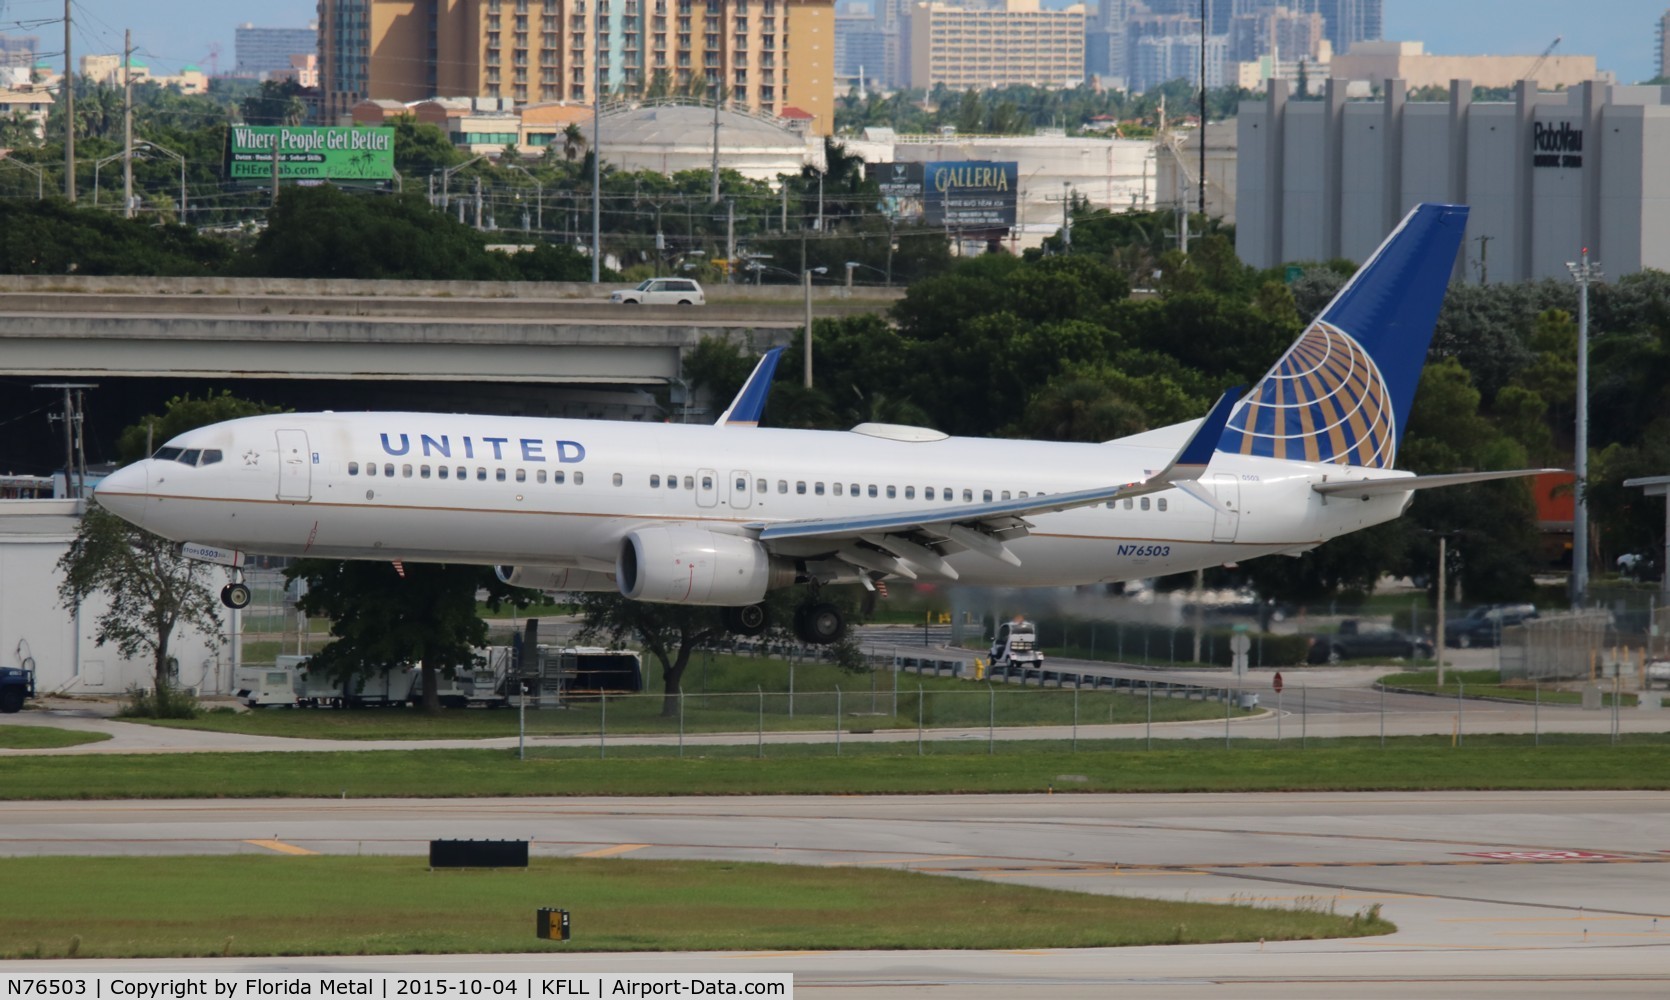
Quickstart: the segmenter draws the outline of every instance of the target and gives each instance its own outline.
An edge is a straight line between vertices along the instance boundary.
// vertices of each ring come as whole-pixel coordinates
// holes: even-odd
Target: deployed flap
[[[1311,488],[1323,496],[1341,496],[1359,499],[1406,492],[1419,489],[1433,488],[1567,471],[1556,469],[1526,469],[1514,470],[1414,476],[1404,476],[1318,483]]]
[[[768,400],[772,381],[783,347],[769,349],[763,356],[730,405],[715,422],[715,426],[757,426]]]
[[[1117,499],[1163,491],[1177,483],[1197,478],[1205,469],[1242,388],[1238,386],[1223,395],[1195,433],[1162,472],[1135,483],[971,505],[921,509],[864,516],[815,519],[756,524],[761,542],[794,539],[843,539],[922,530],[944,532],[949,526],[984,527],[994,531],[1025,527],[1019,519],[1031,515],[1091,506]],[[999,559],[992,547],[969,546]]]

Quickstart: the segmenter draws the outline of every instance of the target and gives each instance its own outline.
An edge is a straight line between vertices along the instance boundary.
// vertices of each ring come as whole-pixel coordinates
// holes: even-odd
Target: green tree
[[[91,502],[86,509],[74,539],[56,566],[62,577],[58,592],[61,607],[73,612],[97,592],[109,599],[109,607],[95,619],[95,644],[112,644],[125,659],[147,654],[153,663],[154,697],[147,703],[160,713],[179,703],[168,697],[172,681],[170,647],[177,628],[182,628],[220,642],[219,602],[206,581],[208,565],[182,557],[176,544],[140,529]]]
[[[476,662],[475,648],[487,644],[487,624],[477,615],[476,594],[485,588],[491,608],[533,596],[505,586],[488,567],[413,563],[405,565],[403,573],[384,562],[301,560],[286,570],[286,579],[305,579],[309,589],[298,604],[304,612],[329,618],[334,640],[312,658],[312,665],[343,681],[372,674],[396,664],[418,663],[422,677],[422,708],[431,714],[440,711],[438,680]]]
[[[582,641],[605,639],[612,645],[634,641],[659,664],[664,688],[662,716],[671,717],[678,715],[678,699],[683,677],[695,649],[726,634],[717,608],[703,606],[658,604],[631,600],[615,593],[591,592],[577,595],[579,613],[584,623],[580,636]]]

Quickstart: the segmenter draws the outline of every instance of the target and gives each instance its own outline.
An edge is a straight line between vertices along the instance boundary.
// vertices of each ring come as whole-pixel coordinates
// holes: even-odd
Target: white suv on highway
[[[705,296],[699,283],[693,279],[683,278],[651,278],[644,281],[634,288],[612,291],[610,301],[617,304],[657,304],[700,305],[705,304]]]

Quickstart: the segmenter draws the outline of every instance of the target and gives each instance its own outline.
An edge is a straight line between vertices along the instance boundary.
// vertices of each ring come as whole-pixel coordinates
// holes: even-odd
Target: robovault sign
[[[387,181],[394,177],[394,130],[390,128],[307,127],[293,126],[234,126],[229,132],[227,172],[232,180],[261,181],[271,179],[276,148],[280,181]]]
[[[1546,167],[1582,168],[1583,131],[1567,122],[1549,125],[1539,121],[1533,123],[1533,167]]]

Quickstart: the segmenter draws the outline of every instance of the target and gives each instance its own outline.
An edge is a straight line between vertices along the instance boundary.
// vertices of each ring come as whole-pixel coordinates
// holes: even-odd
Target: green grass
[[[16,726],[0,725],[0,749],[24,749],[57,748],[100,742],[110,738],[108,734],[78,731],[39,726]]]
[[[1295,735],[1282,743],[1208,740],[1145,751],[1142,740],[1081,742],[1077,753],[1061,742],[997,742],[990,753],[984,739],[924,744],[918,757],[916,744],[862,745],[832,743],[779,745],[722,747],[686,747],[683,759],[674,747],[608,747],[601,759],[598,747],[536,748],[521,762],[513,750],[431,750],[14,757],[7,761],[0,797],[11,799],[318,797],[351,798],[587,795],[997,793],[1056,791],[1105,792],[1328,791],[1480,789],[1670,789],[1670,734],[1626,734],[1618,746],[1601,737],[1543,735],[1540,748],[1528,736],[1464,736],[1458,748],[1446,737],[1391,738],[1382,753],[1376,738],[1300,742]]]
[[[1538,685],[1528,681],[1501,682],[1498,670],[1446,670],[1443,687],[1438,686],[1435,669],[1392,674],[1381,678],[1380,683],[1386,687],[1424,693],[1475,698],[1493,698],[1552,704],[1581,704],[1582,697],[1579,691],[1563,690],[1547,685]],[[1602,680],[1602,706],[1612,707],[1613,693],[1608,683]],[[1620,707],[1636,707],[1638,699],[1634,693],[1621,693],[1619,703]]]
[[[216,857],[174,858],[19,858],[0,860],[7,905],[0,909],[0,958],[210,956],[611,951],[1044,948],[1306,939],[1388,933],[1396,928],[1372,914],[1335,915],[1321,898],[1310,908],[1288,910],[1130,899],[889,870],[715,862],[535,858],[525,870],[430,872],[421,857]],[[535,910],[559,907],[571,912],[572,941],[545,941],[534,937]]]

